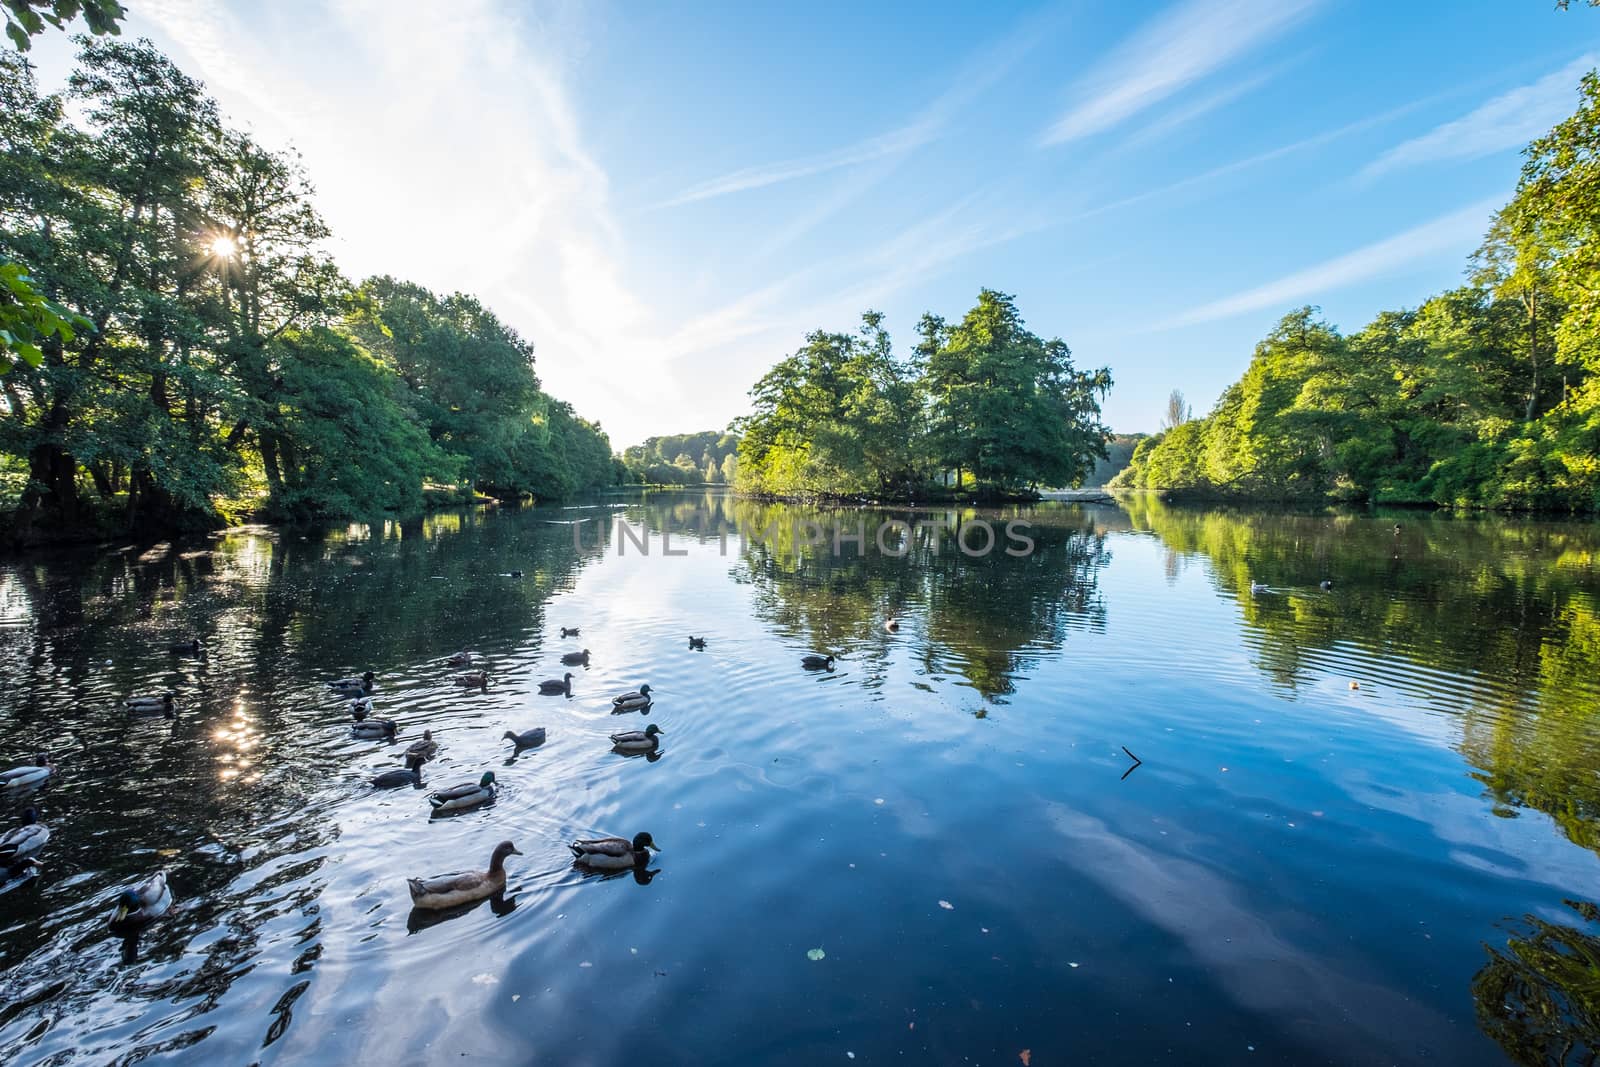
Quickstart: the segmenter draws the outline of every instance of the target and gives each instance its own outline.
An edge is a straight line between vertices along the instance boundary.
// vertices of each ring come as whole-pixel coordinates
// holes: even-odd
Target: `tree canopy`
[[[738,476],[740,488],[768,495],[860,495],[898,497],[928,492],[939,485],[997,495],[1079,484],[1104,455],[1107,432],[1100,421],[1100,403],[1111,384],[1109,370],[1078,371],[1064,341],[1045,340],[1027,330],[1011,296],[985,288],[972,309],[954,326],[929,313],[920,321],[918,344],[909,356],[896,356],[879,312],[867,312],[856,334],[813,332],[799,351],[779,362],[751,390],[755,411],[740,422]]]
[[[1490,222],[1466,283],[1411,310],[1383,312],[1359,332],[1346,336],[1308,307],[1291,311],[1259,345],[1242,377],[1225,391],[1208,417],[1169,427],[1141,444],[1115,485],[1257,499],[1341,499],[1588,512],[1600,509],[1600,238],[1600,79],[1592,72],[1581,81],[1578,111],[1529,146],[1516,194]]]
[[[79,536],[138,526],[207,525],[246,512],[295,519],[343,517],[420,507],[426,485],[501,495],[561,496],[617,479],[605,433],[541,390],[530,345],[470,294],[444,295],[385,276],[357,285],[343,276],[325,249],[330,232],[313,205],[311,180],[294,154],[270,149],[225,124],[203,85],[184,74],[150,43],[81,38],[76,66],[63,93],[43,94],[20,54],[0,53],[0,275],[9,293],[8,342],[19,358],[0,380],[0,494],[14,536],[26,539]]]

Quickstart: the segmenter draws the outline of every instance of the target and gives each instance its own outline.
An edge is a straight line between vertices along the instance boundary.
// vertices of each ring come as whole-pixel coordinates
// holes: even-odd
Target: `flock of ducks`
[[[508,839],[494,846],[487,868],[406,880],[413,908],[435,911],[459,907],[503,892],[506,882],[505,861],[521,852]],[[619,837],[574,840],[568,844],[575,866],[594,871],[644,870],[659,847],[647,831],[628,839]],[[129,937],[170,910],[174,899],[164,870],[158,870],[119,892],[110,924],[113,931]],[[8,880],[31,878],[44,868],[39,857],[52,835],[31,804],[22,811],[20,825],[0,837],[0,870]],[[328,691],[348,701],[352,737],[394,742],[400,730],[398,722],[375,715],[374,671],[327,682]],[[487,806],[496,799],[496,776],[487,770],[478,779],[435,790],[427,796],[431,816],[451,815]],[[439,755],[440,743],[425,729],[421,738],[405,748],[404,767],[384,771],[369,779],[374,788],[423,787],[422,767]],[[0,771],[0,793],[13,798],[45,788],[58,773],[48,754],[40,751],[33,762]],[[610,733],[613,751],[626,755],[649,755],[658,752],[664,730],[654,722],[642,729]],[[177,692],[129,696],[122,704],[130,715],[175,717]],[[611,698],[613,714],[650,711],[655,698],[649,683]],[[548,730],[541,726],[519,732],[508,729],[503,736],[519,752],[544,745]],[[542,695],[571,695],[573,674],[569,671],[560,678],[541,681],[537,688]],[[808,670],[833,670],[836,656],[826,653],[807,653],[800,662]],[[460,686],[482,688],[490,683],[487,669],[458,673],[453,680]],[[203,648],[199,638],[167,646],[173,655],[201,655]],[[565,666],[588,666],[591,653],[586,648],[560,657]],[[462,650],[444,661],[451,668],[472,668],[472,653]],[[706,637],[689,636],[689,650],[706,650]],[[579,627],[561,627],[562,639],[579,637]],[[899,628],[893,617],[884,626],[892,633]]]

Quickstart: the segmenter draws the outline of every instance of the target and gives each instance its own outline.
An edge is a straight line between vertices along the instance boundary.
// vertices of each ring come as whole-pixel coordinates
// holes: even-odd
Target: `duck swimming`
[[[170,717],[175,714],[175,694],[167,693],[160,696],[138,697],[131,698],[125,701],[124,705],[132,715],[165,715]]]
[[[562,638],[577,637],[581,634],[578,627],[560,627],[560,635]]]
[[[512,740],[517,751],[529,748],[539,747],[545,743],[547,734],[545,727],[538,727],[519,733],[507,729],[502,738]]]
[[[352,736],[358,738],[381,739],[394,740],[398,730],[398,723],[394,720],[375,718],[369,718],[352,724]]]
[[[1333,587],[1333,582],[1329,579],[1323,579],[1319,584],[1319,588],[1324,591],[1331,591]]]
[[[486,688],[489,681],[489,676],[486,670],[468,672],[455,676],[454,683],[460,686],[470,688]]]
[[[547,679],[539,683],[539,693],[551,695],[563,694],[570,695],[572,674],[568,671],[562,679]]]
[[[37,811],[30,806],[22,814],[22,825],[0,837],[0,868],[11,874],[18,873],[21,868],[34,862],[37,855],[43,848],[50,836],[49,828],[38,821]]]
[[[198,655],[203,651],[200,639],[196,638],[186,642],[174,643],[169,645],[167,651],[174,655]]]
[[[447,665],[453,667],[464,667],[471,666],[473,661],[473,657],[471,653],[466,651],[460,651],[448,657],[446,661]]]
[[[1264,594],[1270,591],[1270,587],[1264,583],[1260,583],[1252,581],[1250,584],[1250,592],[1254,595],[1259,595]]]
[[[503,892],[506,880],[504,862],[509,855],[522,855],[509,840],[499,843],[492,852],[487,872],[461,872],[425,878],[408,878],[408,886],[413,906],[417,908],[436,910],[452,908]]]
[[[406,786],[416,787],[422,785],[421,766],[424,761],[408,753],[405,767],[382,772],[370,779],[373,787],[385,789]]]
[[[408,759],[413,757],[422,762],[426,762],[435,758],[439,750],[439,743],[433,738],[431,730],[425,729],[422,739],[412,743],[407,750]]]
[[[565,665],[575,665],[588,666],[589,662],[590,654],[589,650],[585,649],[580,652],[569,653],[562,656],[561,662]]]
[[[826,655],[813,653],[804,655],[801,661],[804,668],[811,670],[832,670],[836,658],[830,654]]]
[[[653,701],[651,687],[647,684],[642,684],[638,690],[617,695],[612,700],[614,713],[649,709]]]
[[[627,731],[609,735],[615,751],[627,754],[653,752],[659,748],[659,736],[665,732],[657,724],[651,724],[642,731]]]
[[[900,625],[897,618],[891,617],[885,621],[884,626],[885,631],[891,633],[898,632]]]
[[[626,839],[614,837],[588,840],[579,840],[569,844],[577,865],[600,870],[620,870],[647,866],[650,860],[650,850],[661,851],[647,831],[635,835],[631,843]]]
[[[34,764],[16,766],[0,772],[0,789],[26,789],[37,788],[45,784],[55,772],[55,768],[47,753],[41,752],[36,755]]]
[[[165,871],[157,871],[141,882],[122,891],[118,898],[118,906],[111,921],[113,928],[126,928],[144,925],[164,915],[171,908],[172,898]]]
[[[688,646],[690,650],[706,650],[706,637],[701,637],[689,636],[688,641]]]
[[[353,719],[357,722],[364,720],[369,716],[374,707],[374,698],[369,696],[352,699],[349,704],[349,709]]]
[[[369,670],[359,677],[350,677],[334,680],[327,683],[327,688],[332,691],[351,696],[363,696],[370,693],[375,677],[375,673]]]
[[[427,798],[435,815],[468,810],[493,802],[496,797],[495,776],[492,772],[485,772],[478,783],[466,783],[435,792]]]

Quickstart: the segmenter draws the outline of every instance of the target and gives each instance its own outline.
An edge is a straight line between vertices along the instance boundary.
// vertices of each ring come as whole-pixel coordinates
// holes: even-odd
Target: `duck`
[[[50,829],[38,820],[38,814],[35,808],[29,807],[22,814],[22,825],[0,837],[0,868],[12,874],[19,872],[21,868],[35,862],[34,858],[43,848],[50,836]]]
[[[170,692],[161,696],[141,697],[135,697],[125,701],[124,705],[132,715],[165,715],[170,717],[175,714],[175,695]]]
[[[1250,584],[1250,592],[1254,595],[1260,595],[1269,592],[1269,586],[1264,583],[1260,583],[1252,581]]]
[[[650,859],[650,850],[661,851],[647,831],[635,835],[631,843],[626,839],[614,837],[571,842],[569,846],[575,857],[575,864],[593,869],[610,870],[619,870],[646,866]]]
[[[577,627],[560,627],[560,635],[562,638],[577,637],[580,635],[580,629]]]
[[[1395,536],[1399,536],[1402,531],[1402,526],[1400,523],[1396,522],[1393,527],[1393,532]]]
[[[544,744],[546,740],[547,732],[545,727],[537,727],[518,733],[508,729],[503,735],[503,739],[510,739],[518,752],[524,749],[538,747]]]
[[[884,626],[885,631],[891,633],[898,632],[900,625],[897,618],[891,617],[885,621]]]
[[[363,696],[370,693],[375,679],[375,674],[369,670],[359,677],[350,677],[333,680],[327,683],[327,688],[337,693],[354,696]]]
[[[472,665],[473,657],[471,653],[467,651],[460,651],[448,657],[446,661],[447,665],[453,667],[467,667]]]
[[[352,699],[349,704],[349,709],[353,719],[357,722],[367,719],[374,707],[374,699],[369,696]]]
[[[648,709],[653,702],[651,687],[647,684],[642,684],[638,690],[617,695],[612,699],[613,713]]]
[[[610,735],[614,750],[623,753],[638,753],[653,752],[659,748],[659,736],[665,732],[657,724],[650,724],[645,730],[620,732]]]
[[[172,655],[199,655],[202,651],[202,645],[198,637],[186,642],[170,643],[167,650]]]
[[[496,798],[495,775],[490,771],[485,773],[477,783],[463,783],[431,794],[428,799],[435,815],[472,809],[493,802]]]
[[[568,653],[562,656],[561,661],[565,665],[573,666],[575,665],[588,666],[590,655],[589,650],[585,649],[580,652]]]
[[[142,881],[123,890],[118,897],[118,905],[112,920],[113,927],[130,927],[143,925],[163,916],[171,908],[172,898],[165,871],[157,871]]]
[[[47,753],[41,752],[34,757],[35,762],[31,764],[16,766],[0,772],[0,789],[28,789],[37,788],[48,782],[55,772],[55,768]]]
[[[422,784],[421,768],[424,761],[416,756],[407,752],[405,768],[392,769],[379,773],[370,780],[374,787],[384,789],[406,786],[418,787]]]
[[[801,661],[804,668],[811,670],[833,669],[835,658],[831,653],[826,655],[812,653],[804,655]]]
[[[688,636],[688,646],[690,650],[706,650],[706,638],[702,637]]]
[[[415,758],[422,762],[430,761],[436,757],[439,749],[439,744],[433,737],[430,729],[425,729],[421,739],[411,744],[407,750],[407,758]]]
[[[539,682],[539,692],[546,695],[561,694],[570,695],[572,674],[568,671],[562,679],[549,679]]]
[[[499,842],[492,852],[488,871],[474,871],[453,873],[426,878],[408,878],[407,883],[413,907],[431,910],[447,909],[495,895],[504,891],[506,879],[504,862],[510,855],[522,855],[510,840]]]
[[[457,685],[469,688],[487,688],[489,677],[487,670],[480,670],[456,675],[453,681]]]
[[[1331,579],[1323,579],[1319,584],[1319,588],[1323,591],[1331,591],[1333,587],[1333,583]]]
[[[352,736],[358,738],[382,739],[393,740],[398,732],[398,722],[389,719],[369,718],[352,724]]]

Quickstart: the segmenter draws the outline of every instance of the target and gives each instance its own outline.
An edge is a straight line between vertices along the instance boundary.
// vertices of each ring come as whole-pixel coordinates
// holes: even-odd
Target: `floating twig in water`
[[[1136,769],[1142,765],[1142,761],[1136,756],[1125,746],[1120,746],[1126,755],[1135,762],[1126,770],[1119,780],[1124,780]]]

